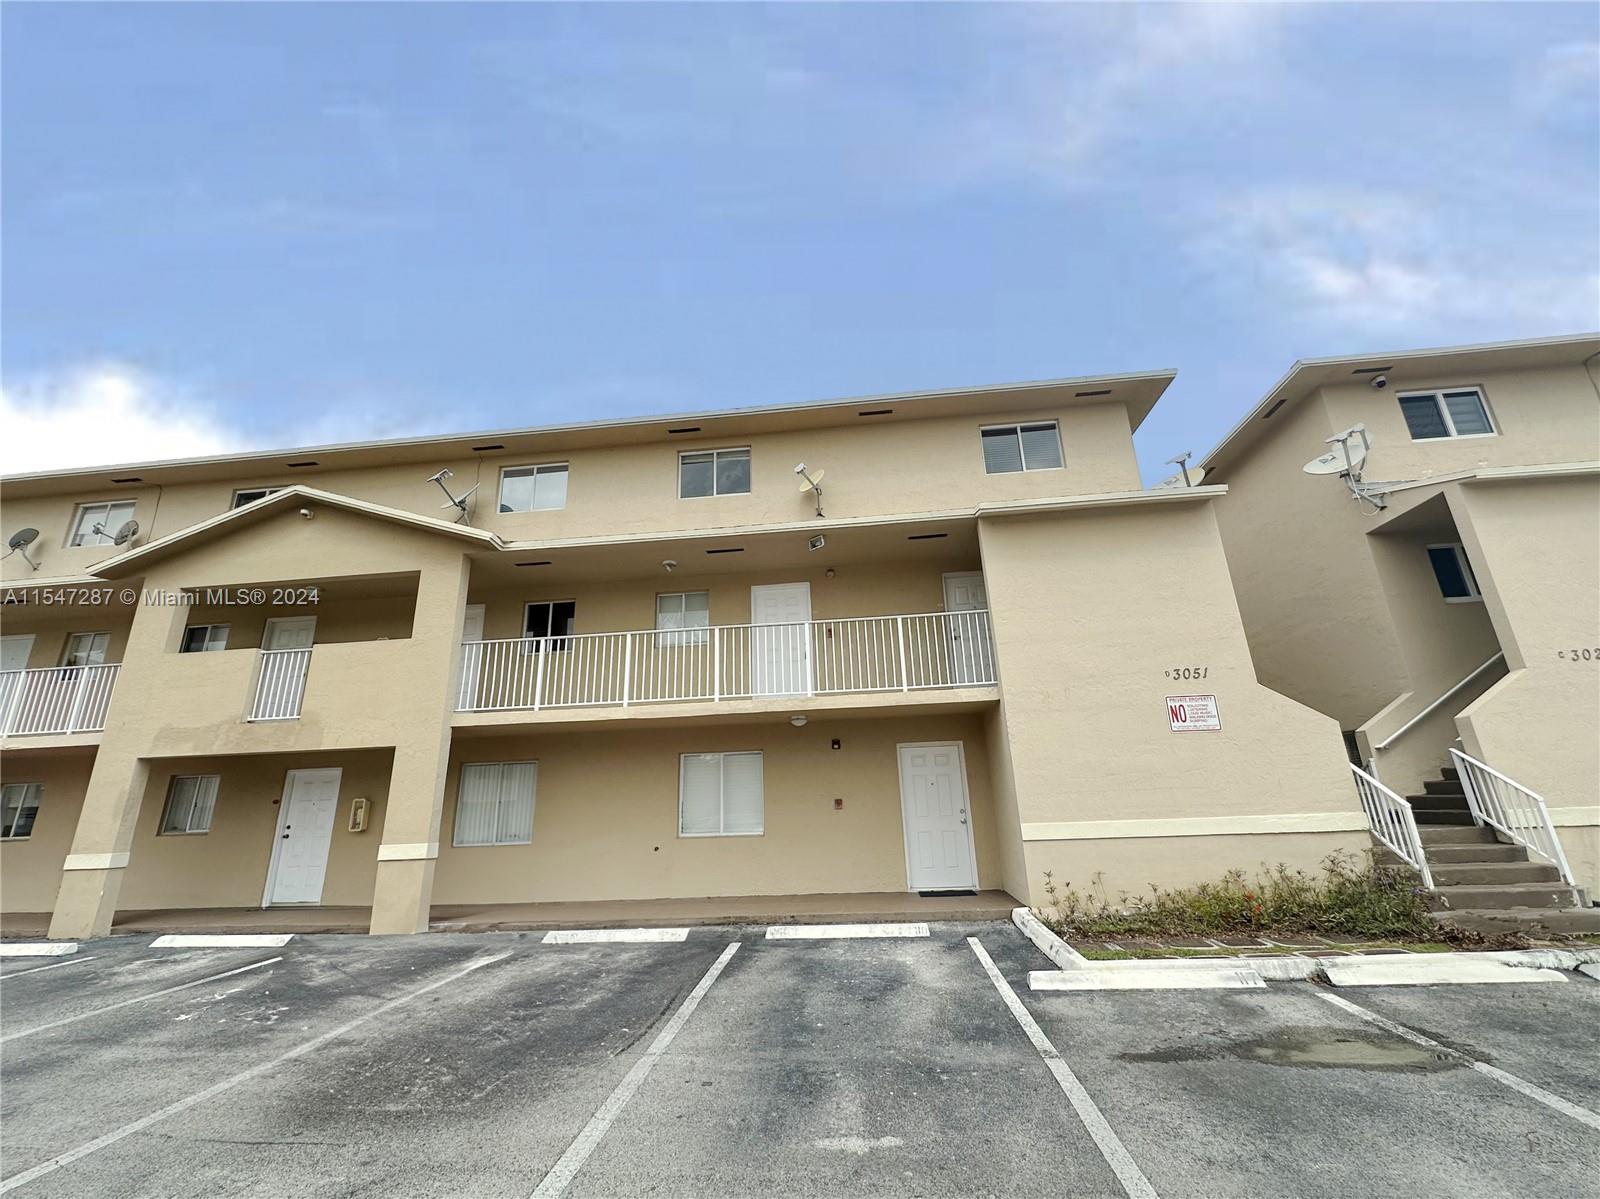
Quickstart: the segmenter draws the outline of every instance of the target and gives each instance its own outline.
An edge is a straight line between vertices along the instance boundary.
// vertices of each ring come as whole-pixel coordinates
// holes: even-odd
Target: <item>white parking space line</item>
[[[633,928],[629,929],[556,930],[549,931],[542,940],[542,944],[631,943],[684,942],[689,934],[689,928]]]
[[[550,1199],[563,1193],[649,1074],[741,945],[736,940],[727,946],[647,1049],[591,1118],[533,1192],[533,1199]]]
[[[1080,1120],[1114,1173],[1129,1199],[1158,1199],[1156,1192],[1086,1090],[1040,1027],[1033,1019],[977,938],[969,937],[967,941],[1012,1015],[1021,1027],[1075,1110]]]
[[[478,958],[452,973],[404,995],[385,1002],[369,1011],[274,1058],[237,1074],[86,1143],[0,1182],[0,1194],[9,1191],[70,1164],[84,1157],[261,1075],[280,1065],[305,1055],[374,1018],[461,978],[478,969],[511,956],[510,950],[493,956]]]
[[[45,956],[62,956],[75,954],[80,946],[75,942],[13,943],[0,943],[0,957]]]
[[[187,935],[164,935],[151,942],[149,948],[258,948],[281,947],[293,939],[294,934],[242,934],[232,935],[191,934]]]
[[[0,982],[21,976],[64,967],[78,965],[98,959],[98,955],[90,955],[79,958],[35,967],[0,975]]]
[[[767,929],[766,938],[772,940],[928,937],[929,929],[927,923],[882,923],[876,924],[775,925]]]
[[[1446,1053],[1463,1061],[1473,1070],[1517,1092],[1600,1132],[1600,1115],[1512,1074],[1481,1062],[1337,995],[1318,990],[1319,997],[1349,1013],[1414,1043],[1430,1049]]]
[[[109,1013],[132,1005],[149,1001],[180,991],[199,986],[270,965],[283,960],[281,956],[255,963],[130,999],[17,1032],[0,1035],[0,1043],[8,1042],[73,1023]]]

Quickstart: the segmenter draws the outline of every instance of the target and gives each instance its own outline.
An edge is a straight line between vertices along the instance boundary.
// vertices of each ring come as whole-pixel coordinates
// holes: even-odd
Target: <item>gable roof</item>
[[[504,549],[504,542],[496,535],[486,531],[301,485],[292,485],[261,498],[102,561],[91,568],[91,574],[101,578],[125,576],[143,569],[149,563],[185,547],[191,543],[232,531],[230,527],[251,523],[257,518],[275,510],[303,504],[308,501],[407,526],[431,533],[463,539],[483,549]]]
[[[1600,353],[1600,332],[1555,337],[1311,359],[1296,361],[1281,379],[1199,463],[1208,472],[1237,459],[1246,448],[1272,431],[1268,422],[1278,411],[1303,399],[1322,386],[1359,381],[1378,371],[1389,375],[1392,383],[1404,384],[1406,379],[1466,369],[1509,370],[1580,364]]]

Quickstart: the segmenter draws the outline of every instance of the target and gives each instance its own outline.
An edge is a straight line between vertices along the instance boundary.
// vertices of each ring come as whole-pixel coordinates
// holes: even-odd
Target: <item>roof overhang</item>
[[[1404,386],[1408,381],[1463,371],[1513,370],[1581,364],[1600,352],[1600,332],[1557,337],[1313,359],[1297,361],[1257,405],[1199,463],[1208,473],[1237,459],[1244,450],[1271,431],[1273,417],[1321,387],[1367,380],[1378,370],[1387,375],[1392,385]]]

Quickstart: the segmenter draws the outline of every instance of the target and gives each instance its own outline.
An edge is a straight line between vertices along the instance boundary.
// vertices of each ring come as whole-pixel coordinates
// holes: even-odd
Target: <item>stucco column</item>
[[[131,849],[137,819],[149,778],[149,763],[141,757],[137,735],[125,731],[119,716],[126,706],[155,700],[138,692],[141,667],[178,648],[187,615],[183,605],[142,603],[135,609],[119,677],[108,708],[105,731],[96,755],[70,851],[65,862],[48,936],[60,939],[81,939],[109,935]]]
[[[472,562],[463,554],[446,563],[425,567],[420,574],[412,639],[416,670],[413,682],[418,697],[415,729],[398,730],[378,862],[370,929],[372,934],[403,934],[427,931],[450,746],[453,687]]]

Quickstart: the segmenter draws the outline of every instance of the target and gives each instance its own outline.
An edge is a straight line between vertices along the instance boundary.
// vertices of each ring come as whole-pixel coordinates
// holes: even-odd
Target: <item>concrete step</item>
[[[1432,913],[1430,917],[1438,926],[1464,929],[1490,937],[1513,933],[1536,937],[1557,935],[1600,934],[1600,907],[1550,909],[1512,907],[1491,909],[1458,909]]]
[[[1457,779],[1443,779],[1439,780],[1427,780],[1424,784],[1424,791],[1430,794],[1465,796],[1463,784]]]
[[[1326,959],[1321,964],[1331,984],[1337,987],[1437,985],[1444,984],[1515,984],[1567,982],[1566,976],[1558,970],[1516,966],[1491,959],[1467,955],[1436,955],[1416,954]]]
[[[1554,865],[1526,860],[1522,861],[1465,862],[1447,863],[1439,862],[1430,856],[1430,866],[1436,886],[1448,888],[1459,885],[1541,883],[1560,882],[1560,872]]]
[[[1464,795],[1444,795],[1430,793],[1418,795],[1412,795],[1405,797],[1414,812],[1430,810],[1455,811],[1471,811]]]
[[[1500,844],[1492,830],[1484,827],[1473,826],[1463,828],[1447,827],[1419,829],[1419,834],[1426,850],[1438,845]]]
[[[1459,779],[1459,772],[1454,766],[1446,766],[1441,770],[1441,774],[1444,779],[1455,781]]]
[[[1577,898],[1573,888],[1559,883],[1526,883],[1494,884],[1473,883],[1438,887],[1426,896],[1428,904],[1432,911],[1519,908],[1554,909],[1576,907]]]
[[[1034,991],[1145,990],[1188,989],[1263,989],[1266,983],[1259,973],[1247,967],[1206,967],[1200,968],[1163,964],[1158,966],[1126,969],[1122,962],[1095,962],[1086,967],[1066,970],[1030,971],[1029,988]]]
[[[1419,826],[1470,826],[1474,823],[1470,812],[1464,809],[1447,811],[1431,810],[1414,811],[1414,819]]]
[[[1525,862],[1529,860],[1527,850],[1521,846],[1512,844],[1492,844],[1475,842],[1463,845],[1439,844],[1425,844],[1425,854],[1431,866],[1471,863]]]

